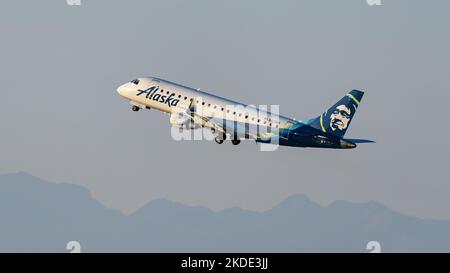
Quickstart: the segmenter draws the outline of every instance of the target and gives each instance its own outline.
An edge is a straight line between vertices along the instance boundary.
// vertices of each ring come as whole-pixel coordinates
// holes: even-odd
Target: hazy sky
[[[383,6],[368,6],[365,0],[263,1],[259,0],[197,1],[153,1],[83,0],[80,7],[68,7],[65,0],[41,1],[2,1],[0,12],[0,77],[2,88],[0,102],[0,173],[25,171],[51,181],[75,183],[86,186],[98,200],[108,206],[131,212],[150,200],[163,197],[188,204],[204,205],[216,209],[236,206],[258,210],[267,209],[293,193],[303,193],[323,204],[339,199],[354,201],[376,200],[396,210],[416,216],[450,219],[450,183],[448,177],[450,142],[449,112],[450,32],[450,1],[383,0]],[[377,144],[361,145],[355,150],[333,150],[281,148],[274,152],[261,152],[254,143],[248,142],[233,147],[229,142],[219,146],[213,142],[176,142],[171,138],[168,116],[156,111],[131,112],[129,104],[115,92],[117,86],[136,77],[149,75],[157,76],[212,92],[225,97],[252,104],[280,104],[280,113],[300,119],[315,117],[332,105],[348,91],[355,88],[365,90],[365,97],[347,133],[347,137],[375,139]]]

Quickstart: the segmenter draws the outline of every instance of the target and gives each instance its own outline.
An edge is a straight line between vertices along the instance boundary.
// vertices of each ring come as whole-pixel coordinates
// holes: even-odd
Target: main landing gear
[[[218,136],[214,138],[216,139],[214,139],[217,144],[223,144],[226,138],[225,134],[224,136]],[[241,140],[239,139],[232,139],[231,142],[233,145],[236,145],[240,144]]]
[[[226,134],[225,133],[222,133],[218,134],[215,138],[215,142],[218,144],[222,144],[226,138]],[[215,133],[215,129],[212,129],[213,134]]]
[[[221,139],[217,137],[216,136],[215,141],[217,144],[222,144],[224,141],[224,139]]]
[[[239,145],[241,141],[238,139],[234,139],[230,141],[233,143],[231,144],[235,145]]]
[[[135,105],[134,104],[131,108],[132,111],[137,112],[140,110],[140,107],[139,107]]]

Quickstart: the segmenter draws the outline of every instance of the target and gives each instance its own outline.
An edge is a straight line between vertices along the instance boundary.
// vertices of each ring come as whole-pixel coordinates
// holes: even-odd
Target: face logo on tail
[[[351,113],[351,109],[344,105],[338,105],[334,110],[330,116],[330,127],[333,131],[340,130],[344,130],[347,128],[350,121]]]

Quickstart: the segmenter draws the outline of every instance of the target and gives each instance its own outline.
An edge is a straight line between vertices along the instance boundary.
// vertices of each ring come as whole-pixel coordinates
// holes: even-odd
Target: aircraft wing
[[[191,122],[199,127],[205,127],[214,129],[216,132],[225,133],[225,130],[221,124],[215,121],[216,120],[212,117],[203,116],[198,114],[196,110],[196,105],[195,101],[191,101],[189,105],[182,105],[178,106],[175,110],[176,113],[184,116],[190,118]]]
[[[363,139],[345,139],[343,140],[348,141],[356,144],[361,143],[375,143],[375,141]]]

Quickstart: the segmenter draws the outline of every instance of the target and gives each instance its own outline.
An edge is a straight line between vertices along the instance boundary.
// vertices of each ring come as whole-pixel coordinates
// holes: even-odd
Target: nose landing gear
[[[137,112],[140,110],[140,107],[139,107],[135,105],[134,104],[131,108],[132,111]]]

